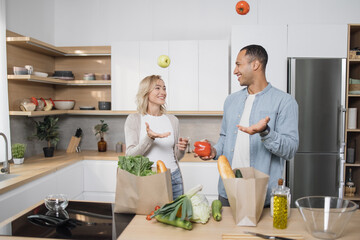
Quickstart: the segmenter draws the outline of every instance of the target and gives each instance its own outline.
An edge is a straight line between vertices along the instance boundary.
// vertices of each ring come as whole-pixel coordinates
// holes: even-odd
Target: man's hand
[[[163,138],[167,137],[171,134],[170,132],[162,133],[156,133],[151,130],[148,123],[146,122],[145,121],[146,129],[148,136],[154,140],[156,138]]]
[[[245,127],[238,125],[237,126],[239,130],[249,134],[251,135],[262,132],[263,131],[266,129],[267,124],[270,120],[271,119],[267,116],[266,118],[262,119],[257,123],[251,126],[247,127]]]
[[[188,138],[182,138],[180,137],[177,145],[179,150],[184,151],[186,150],[188,142],[189,141]]]
[[[211,152],[210,156],[201,157],[195,153],[194,152],[194,157],[200,157],[201,159],[206,161],[209,160],[213,159],[216,155],[217,153],[215,148],[211,146]],[[204,141],[209,142],[209,141],[205,139],[206,140],[201,140]]]

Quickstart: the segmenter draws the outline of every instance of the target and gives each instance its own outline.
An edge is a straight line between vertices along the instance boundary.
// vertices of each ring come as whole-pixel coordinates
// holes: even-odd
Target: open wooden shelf
[[[87,47],[56,47],[54,46],[30,37],[22,36],[17,36],[15,37],[6,37],[7,44],[13,45],[22,48],[41,53],[50,56],[107,56],[111,56],[111,46]]]
[[[41,77],[33,75],[8,75],[8,80],[17,80],[37,82],[41,83],[52,84],[63,85],[82,86],[80,85],[87,86],[95,85],[98,86],[102,86],[111,85],[111,80],[65,80],[53,78],[45,77]]]
[[[53,110],[49,111],[9,111],[9,115],[12,116],[23,116],[34,117],[52,115],[62,115],[66,114],[71,115],[95,115],[104,116],[108,115],[111,116],[115,115],[124,116],[137,112],[135,111],[122,111],[102,110]],[[167,113],[179,116],[222,116],[223,112],[221,111],[168,111]]]
[[[360,201],[360,195],[358,194],[353,195],[355,196],[349,197],[348,197],[344,195],[344,199],[348,200],[359,201]]]

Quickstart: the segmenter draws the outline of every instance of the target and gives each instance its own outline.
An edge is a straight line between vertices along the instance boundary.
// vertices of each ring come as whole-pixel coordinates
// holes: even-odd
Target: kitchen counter
[[[239,235],[235,237],[225,239],[261,239],[256,237],[245,235],[242,231],[248,231],[261,233],[265,234],[282,236],[297,239],[316,239],[307,232],[303,219],[297,209],[291,209],[291,215],[288,221],[288,229],[280,230],[273,228],[272,223],[272,218],[269,213],[270,209],[265,207],[257,227],[242,227],[236,226],[229,207],[223,207],[223,219],[219,222],[217,222],[211,218],[207,224],[193,224],[193,229],[190,231],[157,222],[155,219],[148,221],[146,220],[144,215],[136,215],[118,239],[119,240],[157,239],[158,240],[165,239],[163,240],[172,239],[172,240],[193,239],[222,240],[222,234]],[[352,216],[340,239],[349,240],[359,239],[360,233],[360,212],[358,209]]]
[[[67,153],[64,151],[56,151],[54,157],[50,158],[45,158],[43,154],[34,156],[29,158],[26,158],[23,164],[20,165],[10,164],[10,173],[18,176],[0,182],[0,194],[7,192],[32,181],[39,178],[82,160],[118,160],[118,156],[125,154],[123,153],[117,153],[113,151],[101,152],[94,150],[84,150],[80,153]],[[184,157],[180,162],[201,162],[205,163],[210,162],[216,162],[213,160],[207,161],[203,161],[199,158],[195,158],[193,153],[186,153]]]

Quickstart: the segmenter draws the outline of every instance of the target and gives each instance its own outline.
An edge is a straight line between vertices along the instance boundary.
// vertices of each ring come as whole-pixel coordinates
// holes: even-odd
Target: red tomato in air
[[[245,15],[249,12],[250,8],[249,4],[245,1],[239,1],[236,5],[236,9],[237,13],[241,15]]]

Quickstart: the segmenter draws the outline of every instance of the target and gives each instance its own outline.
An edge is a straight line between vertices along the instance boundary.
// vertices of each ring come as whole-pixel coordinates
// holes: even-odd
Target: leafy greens
[[[151,168],[153,164],[153,162],[149,160],[149,158],[139,155],[137,156],[119,156],[119,159],[118,164],[119,168],[129,172],[137,176],[147,176],[152,175],[157,173],[153,172]]]

